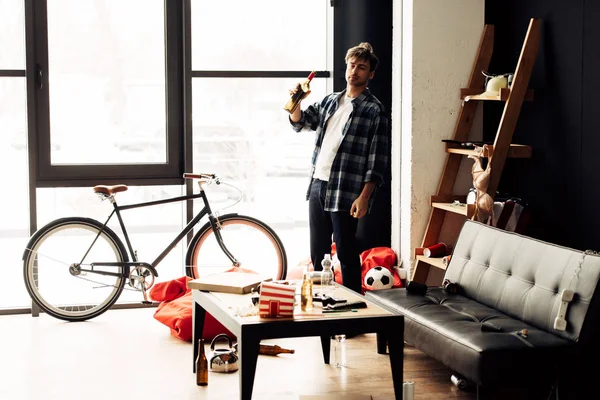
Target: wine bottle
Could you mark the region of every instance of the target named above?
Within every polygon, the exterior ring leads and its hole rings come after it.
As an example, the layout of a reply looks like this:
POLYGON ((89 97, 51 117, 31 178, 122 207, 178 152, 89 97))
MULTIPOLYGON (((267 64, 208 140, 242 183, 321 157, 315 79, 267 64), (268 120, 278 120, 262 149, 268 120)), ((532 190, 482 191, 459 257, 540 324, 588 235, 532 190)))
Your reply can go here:
POLYGON ((196 360, 196 381, 198 386, 204 386, 208 385, 208 361, 205 352, 204 343, 204 339, 200 339, 198 347, 198 354, 196 360))
POLYGON ((313 78, 316 74, 316 71, 312 71, 309 75, 307 79, 302 83, 298 83, 296 92, 292 95, 284 107, 285 110, 292 114, 296 109, 299 105, 301 100, 302 100, 309 94, 310 90, 310 83, 313 78))
POLYGON ((286 349, 281 347, 277 345, 268 345, 260 344, 259 353, 259 354, 276 356, 277 355, 283 353, 290 354, 294 354, 296 350, 290 349, 286 349))

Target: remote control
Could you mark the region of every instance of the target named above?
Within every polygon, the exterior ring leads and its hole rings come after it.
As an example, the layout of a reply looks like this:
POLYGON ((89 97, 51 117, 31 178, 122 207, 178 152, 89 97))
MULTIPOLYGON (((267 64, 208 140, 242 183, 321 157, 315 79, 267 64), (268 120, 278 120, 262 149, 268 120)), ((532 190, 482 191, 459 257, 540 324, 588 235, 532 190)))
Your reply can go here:
POLYGON ((323 297, 319 294, 318 293, 313 296, 313 302, 321 302, 323 306, 326 306, 330 304, 334 304, 346 302, 348 301, 346 299, 328 296, 327 295, 323 297))
POLYGON ((353 309, 366 308, 367 306, 366 302, 358 300, 359 301, 348 301, 343 303, 331 304, 328 305, 322 308, 325 310, 332 310, 349 309, 353 309))

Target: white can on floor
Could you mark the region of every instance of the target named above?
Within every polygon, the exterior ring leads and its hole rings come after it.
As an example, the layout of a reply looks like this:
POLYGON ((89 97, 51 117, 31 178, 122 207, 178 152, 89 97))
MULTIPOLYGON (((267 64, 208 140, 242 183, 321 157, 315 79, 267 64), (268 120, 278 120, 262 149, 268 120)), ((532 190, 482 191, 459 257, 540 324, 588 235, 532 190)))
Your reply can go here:
POLYGON ((403 400, 414 400, 414 382, 411 381, 407 381, 403 383, 403 400))

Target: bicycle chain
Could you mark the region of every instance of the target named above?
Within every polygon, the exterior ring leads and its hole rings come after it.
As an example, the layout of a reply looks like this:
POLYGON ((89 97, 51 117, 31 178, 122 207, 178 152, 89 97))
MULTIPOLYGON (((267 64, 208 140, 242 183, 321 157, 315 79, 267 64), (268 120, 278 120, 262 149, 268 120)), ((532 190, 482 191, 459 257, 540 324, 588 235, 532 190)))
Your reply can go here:
MULTIPOLYGON (((73 277, 97 284, 102 286, 96 288, 105 287, 110 287, 117 288, 117 286, 113 285, 104 284, 104 283, 93 280, 94 279, 85 278, 80 275, 73 275, 73 277)), ((46 255, 42 255, 45 257, 61 264, 63 264, 68 265, 65 262, 46 255)), ((134 291, 138 292, 142 292, 142 289, 133 288, 127 287, 124 285, 123 289, 126 290, 134 291)), ((27 250, 32 251, 31 249, 25 249, 27 250)))

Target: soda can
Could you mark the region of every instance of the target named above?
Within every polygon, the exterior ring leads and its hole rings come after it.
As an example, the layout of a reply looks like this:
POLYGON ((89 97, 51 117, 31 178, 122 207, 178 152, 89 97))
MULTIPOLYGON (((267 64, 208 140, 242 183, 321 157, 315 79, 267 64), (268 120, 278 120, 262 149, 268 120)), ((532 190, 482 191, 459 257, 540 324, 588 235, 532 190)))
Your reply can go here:
POLYGON ((403 383, 403 400, 414 400, 414 382, 410 381, 407 381, 403 383))
POLYGON ((451 378, 452 383, 457 387, 460 389, 466 389, 468 385, 468 381, 465 379, 461 377, 456 375, 452 375, 451 378))

